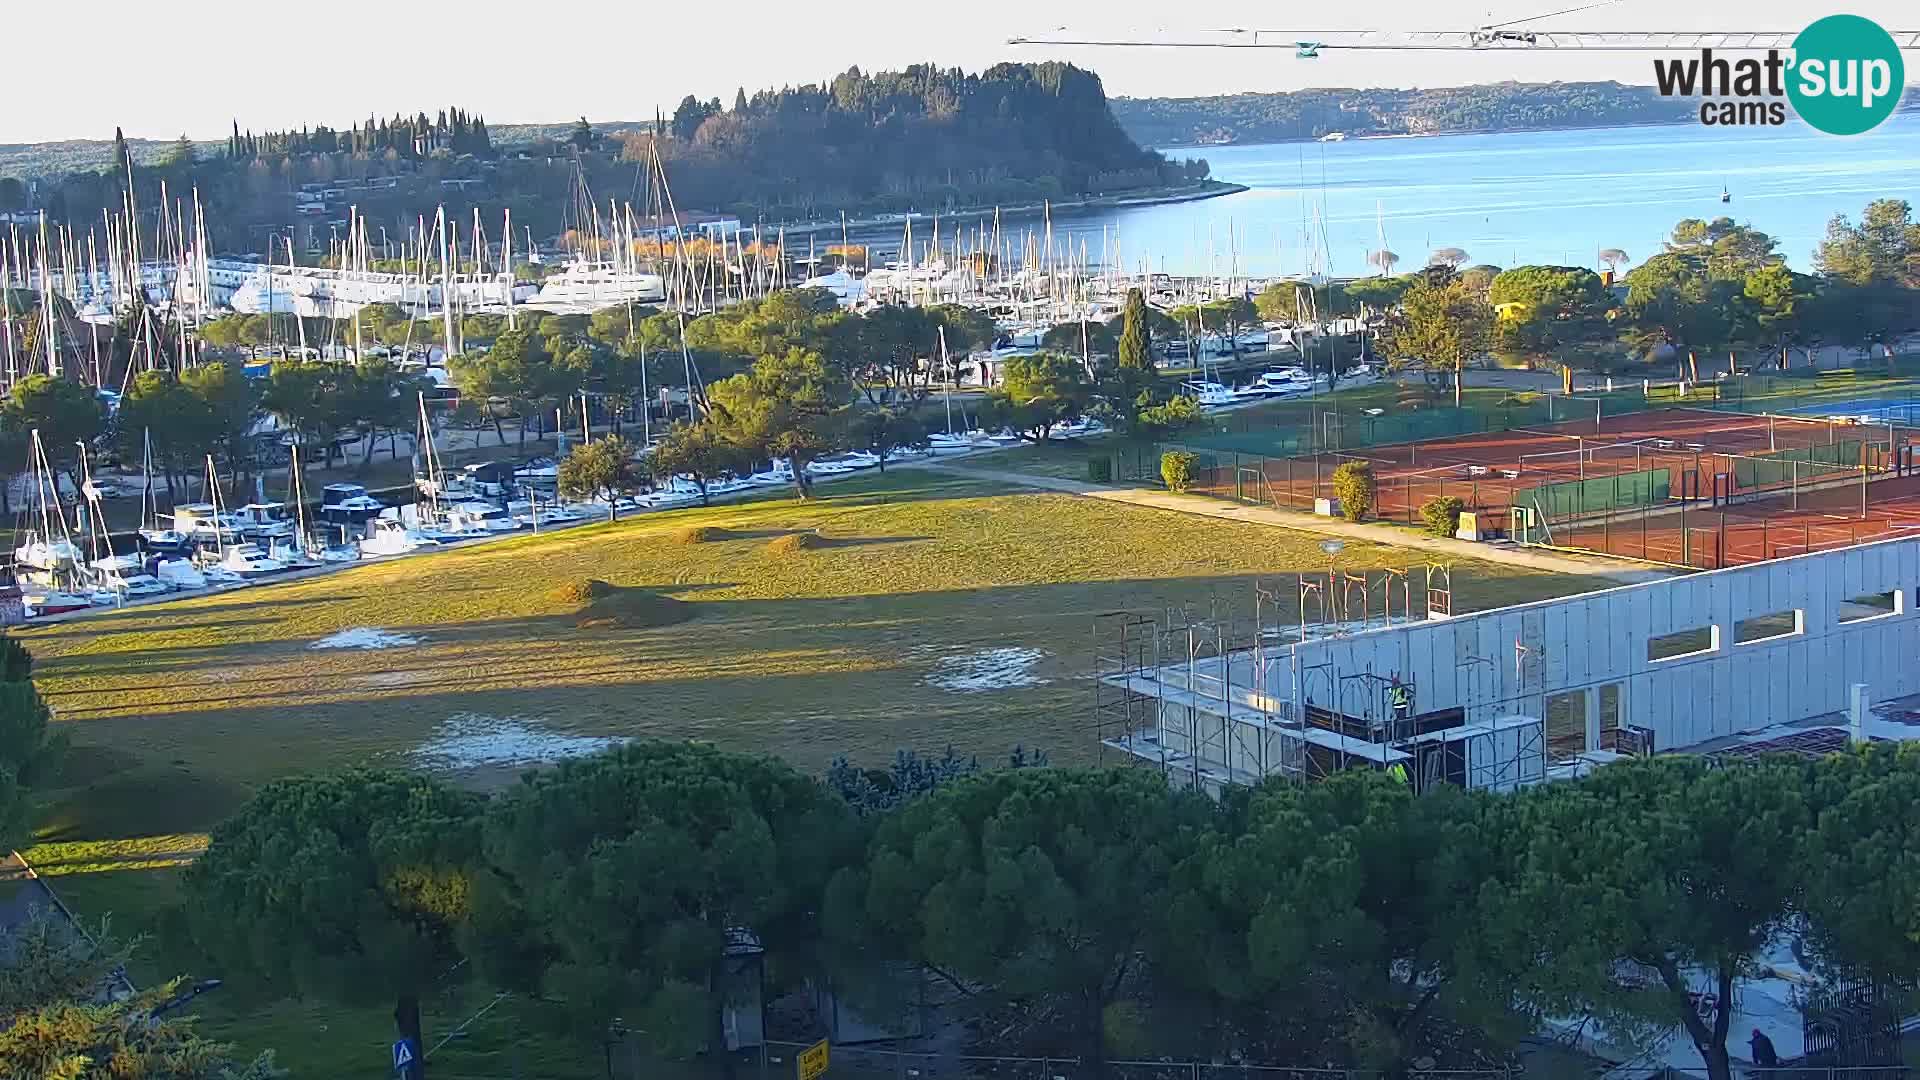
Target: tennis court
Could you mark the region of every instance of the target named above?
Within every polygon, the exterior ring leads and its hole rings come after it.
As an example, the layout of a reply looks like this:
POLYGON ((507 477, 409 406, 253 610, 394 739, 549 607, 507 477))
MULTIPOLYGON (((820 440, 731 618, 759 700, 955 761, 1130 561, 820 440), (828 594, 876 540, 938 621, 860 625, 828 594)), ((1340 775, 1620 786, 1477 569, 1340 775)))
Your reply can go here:
POLYGON ((1920 399, 1884 400, 1873 396, 1804 407, 1794 410, 1796 415, 1815 417, 1839 417, 1874 423, 1892 423, 1911 426, 1920 421, 1920 399))
POLYGON ((1376 515, 1390 521, 1418 523, 1420 507, 1435 498, 1455 498, 1499 528, 1515 506, 1533 508, 1550 525, 1625 510, 1645 511, 1674 503, 1734 503, 1776 490, 1811 490, 1865 468, 1884 471, 1911 460, 1901 448, 1920 440, 1920 430, 1857 424, 1826 418, 1753 415, 1684 407, 1368 447, 1363 450, 1280 457, 1191 447, 1198 456, 1195 491, 1224 498, 1311 510, 1318 500, 1334 498, 1332 472, 1353 460, 1369 464, 1377 481, 1376 515))
POLYGON ((1554 530, 1554 545, 1709 570, 1920 533, 1920 472, 1906 475, 1879 475, 1798 494, 1774 493, 1762 499, 1718 507, 1680 505, 1660 512, 1612 516, 1554 530))

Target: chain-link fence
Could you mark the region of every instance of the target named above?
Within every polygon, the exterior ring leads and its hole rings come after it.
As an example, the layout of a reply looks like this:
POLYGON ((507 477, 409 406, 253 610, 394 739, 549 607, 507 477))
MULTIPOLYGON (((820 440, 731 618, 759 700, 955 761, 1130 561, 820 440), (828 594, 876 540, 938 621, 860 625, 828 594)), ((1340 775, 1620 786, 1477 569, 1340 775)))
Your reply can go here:
MULTIPOLYGON (((1072 1057, 1027 1057, 937 1053, 879 1046, 832 1046, 826 1076, 835 1080, 1402 1080, 1512 1080, 1513 1070, 1428 1070, 1389 1074, 1377 1071, 1306 1068, 1239 1063, 1172 1061, 1109 1060, 1099 1068, 1072 1057)), ((796 1058, 805 1044, 770 1042, 766 1059, 767 1078, 793 1076, 796 1058)), ((742 1080, 756 1075, 751 1069, 742 1073, 742 1080)))

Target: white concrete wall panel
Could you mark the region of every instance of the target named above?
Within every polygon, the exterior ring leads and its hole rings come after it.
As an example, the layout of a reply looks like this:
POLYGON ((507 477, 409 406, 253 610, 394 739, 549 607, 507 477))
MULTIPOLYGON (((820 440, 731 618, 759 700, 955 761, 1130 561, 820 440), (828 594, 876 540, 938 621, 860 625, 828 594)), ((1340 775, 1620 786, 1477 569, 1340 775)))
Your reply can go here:
MULTIPOLYGON (((1538 714, 1546 695, 1616 683, 1623 684, 1622 722, 1654 729, 1658 747, 1669 750, 1846 707, 1847 685, 1865 681, 1876 700, 1920 692, 1920 615, 1914 602, 1920 586, 1920 536, 1609 589, 1601 592, 1302 643, 1292 648, 1300 666, 1329 665, 1342 677, 1367 672, 1412 682, 1418 712, 1465 706, 1473 723, 1510 713, 1538 714), (1712 652, 1660 661, 1647 659, 1649 639, 1709 626, 1718 628, 1718 645, 1712 652), (1778 640, 1736 645, 1736 624, 1744 619, 1791 610, 1804 611, 1802 632, 1778 640), (1902 609, 1894 615, 1842 625, 1837 619, 1843 599, 1891 590, 1904 591, 1902 609), (1516 668, 1516 642, 1528 649, 1525 666, 1516 668)), ((1289 699, 1292 675, 1276 668, 1270 692, 1289 699)))

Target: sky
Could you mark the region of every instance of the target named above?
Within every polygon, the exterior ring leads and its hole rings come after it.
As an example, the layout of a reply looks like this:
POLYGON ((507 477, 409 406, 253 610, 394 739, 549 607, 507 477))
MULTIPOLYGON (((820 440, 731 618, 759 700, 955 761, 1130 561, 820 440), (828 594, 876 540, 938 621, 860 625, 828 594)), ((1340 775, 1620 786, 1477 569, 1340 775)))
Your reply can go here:
MULTIPOLYGON (((235 4, 228 0, 110 0, 87 7, 86 25, 75 25, 75 8, 60 4, 15 4, 5 17, 7 36, 16 42, 74 42, 76 47, 8 49, 8 100, 0 109, 0 143, 110 137, 117 124, 132 138, 223 138, 233 121, 257 131, 323 123, 338 127, 366 117, 458 105, 497 123, 646 119, 690 93, 731 103, 734 90, 819 82, 854 65, 873 72, 925 61, 976 70, 1004 61, 1066 60, 1098 72, 1112 96, 1182 96, 1324 87, 1432 87, 1494 82, 1608 79, 1651 82, 1648 54, 1328 52, 1306 62, 1286 50, 1178 50, 1010 46, 1010 36, 1141 36, 1226 27, 1284 30, 1457 30, 1574 7, 1591 0, 1455 3, 1438 0, 1372 0, 1364 5, 1307 7, 1281 0, 1212 0, 1204 5, 1167 4, 1164 0, 969 0, 961 4, 818 5, 779 0, 737 0, 730 5, 482 0, 429 4, 414 0, 332 0, 322 5, 235 4)), ((1537 20, 1531 28, 1600 31, 1795 31, 1820 16, 1846 10, 1892 29, 1914 29, 1920 15, 1900 0, 1851 0, 1845 8, 1771 0, 1620 0, 1596 10, 1537 20)), ((1920 57, 1909 55, 1910 78, 1920 77, 1920 57)))

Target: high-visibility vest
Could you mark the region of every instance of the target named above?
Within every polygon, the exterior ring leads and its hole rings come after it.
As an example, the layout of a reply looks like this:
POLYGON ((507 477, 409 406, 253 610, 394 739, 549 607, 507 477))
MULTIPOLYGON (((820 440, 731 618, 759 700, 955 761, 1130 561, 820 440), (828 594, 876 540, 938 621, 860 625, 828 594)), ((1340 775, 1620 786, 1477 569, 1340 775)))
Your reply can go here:
POLYGON ((1403 708, 1409 706, 1409 695, 1406 687, 1397 685, 1391 688, 1390 695, 1390 702, 1394 708, 1403 708))
POLYGON ((1410 779, 1407 771, 1404 765, 1396 763, 1388 767, 1387 772, 1389 776, 1404 784, 1410 785, 1410 779))

